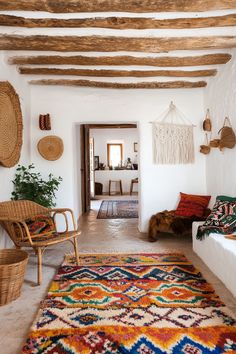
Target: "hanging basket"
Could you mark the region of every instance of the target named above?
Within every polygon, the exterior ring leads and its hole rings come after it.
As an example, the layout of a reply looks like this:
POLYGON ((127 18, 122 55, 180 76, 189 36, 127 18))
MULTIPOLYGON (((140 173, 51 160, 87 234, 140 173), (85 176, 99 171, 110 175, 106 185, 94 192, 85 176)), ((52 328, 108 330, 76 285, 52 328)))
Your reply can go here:
POLYGON ((227 117, 226 117, 223 124, 223 127, 219 130, 218 134, 220 134, 220 142, 219 146, 222 151, 223 148, 227 148, 231 149, 235 147, 236 143, 236 139, 234 131, 233 131, 231 123, 229 118, 227 117))
POLYGON ((38 143, 37 147, 40 154, 43 158, 50 161, 54 161, 59 159, 62 155, 64 150, 64 147, 63 142, 61 138, 56 136, 48 136, 43 138, 38 142, 38 143))
POLYGON ((206 144, 200 145, 200 153, 206 154, 205 155, 210 153, 211 147, 209 145, 207 133, 206 134, 205 136, 206 144))
POLYGON ((212 140, 211 140, 209 144, 211 148, 218 148, 220 145, 220 139, 214 139, 212 140))
POLYGON ((205 120, 203 122, 203 130, 206 131, 210 132, 212 129, 212 125, 210 117, 210 112, 208 108, 205 120))
POLYGON ((44 115, 40 114, 39 117, 39 128, 42 130, 51 130, 51 122, 50 115, 48 114, 44 115))

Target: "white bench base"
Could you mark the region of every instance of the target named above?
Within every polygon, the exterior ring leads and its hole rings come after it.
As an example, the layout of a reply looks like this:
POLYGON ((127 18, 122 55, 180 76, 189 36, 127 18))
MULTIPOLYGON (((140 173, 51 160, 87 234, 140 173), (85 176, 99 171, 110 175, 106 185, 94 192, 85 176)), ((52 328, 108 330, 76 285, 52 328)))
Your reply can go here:
POLYGON ((192 231, 193 239, 193 249, 195 253, 199 256, 210 269, 225 285, 232 293, 236 298, 236 240, 225 239, 224 235, 218 234, 213 233, 201 240, 196 239, 197 230, 198 226, 202 224, 202 222, 194 222, 192 231))

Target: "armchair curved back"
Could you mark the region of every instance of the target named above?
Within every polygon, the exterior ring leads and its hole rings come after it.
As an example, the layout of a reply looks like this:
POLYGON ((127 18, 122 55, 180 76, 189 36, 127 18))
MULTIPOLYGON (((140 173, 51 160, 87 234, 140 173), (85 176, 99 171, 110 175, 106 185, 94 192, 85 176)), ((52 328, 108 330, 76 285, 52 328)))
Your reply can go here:
POLYGON ((39 214, 49 214, 49 209, 38 204, 32 201, 26 200, 18 200, 16 201, 10 201, 0 202, 0 218, 21 219, 25 220, 26 219, 39 214))
POLYGON ((26 200, 19 200, 17 201, 10 201, 0 202, 0 224, 8 234, 16 246, 17 246, 19 242, 23 237, 19 237, 19 233, 16 232, 16 227, 13 226, 17 224, 19 228, 19 223, 11 222, 14 220, 25 220, 34 216, 41 214, 50 215, 49 209, 38 204, 32 201, 26 200))

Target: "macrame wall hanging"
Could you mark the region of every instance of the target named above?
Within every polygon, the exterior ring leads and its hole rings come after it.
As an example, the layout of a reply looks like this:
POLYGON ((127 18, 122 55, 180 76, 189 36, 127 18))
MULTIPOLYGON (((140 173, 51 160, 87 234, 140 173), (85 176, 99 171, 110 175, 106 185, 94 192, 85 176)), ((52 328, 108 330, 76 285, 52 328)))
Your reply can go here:
POLYGON ((153 132, 153 149, 154 163, 159 164, 188 164, 194 162, 194 152, 193 129, 194 126, 177 108, 172 101, 167 111, 163 112, 157 121, 152 122, 153 132))

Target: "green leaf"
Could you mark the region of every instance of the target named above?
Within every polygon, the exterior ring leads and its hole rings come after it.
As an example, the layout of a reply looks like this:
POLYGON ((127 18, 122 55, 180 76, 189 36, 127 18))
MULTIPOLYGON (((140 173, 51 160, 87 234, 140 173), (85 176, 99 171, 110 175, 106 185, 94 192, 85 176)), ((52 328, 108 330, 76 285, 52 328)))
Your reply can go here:
POLYGON ((40 172, 35 172, 35 168, 34 164, 31 164, 27 167, 18 165, 16 171, 15 177, 13 181, 13 189, 11 199, 14 200, 25 199, 34 201, 46 207, 52 207, 56 205, 55 200, 55 192, 57 191, 62 179, 61 177, 55 177, 50 173, 47 180, 43 179, 40 172))

